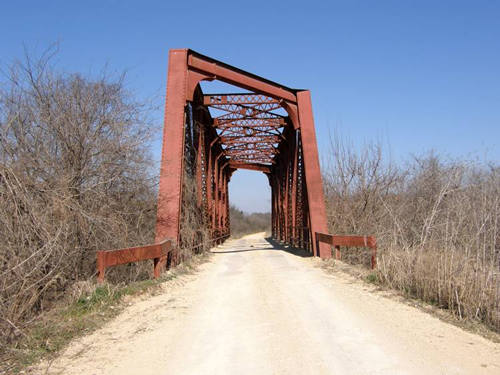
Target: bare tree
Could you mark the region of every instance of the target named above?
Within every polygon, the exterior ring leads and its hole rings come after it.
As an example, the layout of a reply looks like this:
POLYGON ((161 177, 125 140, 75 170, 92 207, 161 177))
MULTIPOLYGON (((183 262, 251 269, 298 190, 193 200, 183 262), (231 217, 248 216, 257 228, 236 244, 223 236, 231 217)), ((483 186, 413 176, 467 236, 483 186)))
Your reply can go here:
MULTIPOLYGON (((113 77, 105 73, 93 78, 58 72, 51 63, 52 49, 36 59, 28 57, 9 66, 0 87, 0 324, 3 342, 14 337, 29 319, 47 308, 64 293, 69 285, 92 276, 95 269, 95 250, 149 242, 153 239, 156 191, 156 175, 152 173, 149 147, 152 125, 149 116, 149 106, 134 99, 125 87, 125 76, 113 77)), ((137 275, 137 268, 128 267, 128 276, 137 275)))

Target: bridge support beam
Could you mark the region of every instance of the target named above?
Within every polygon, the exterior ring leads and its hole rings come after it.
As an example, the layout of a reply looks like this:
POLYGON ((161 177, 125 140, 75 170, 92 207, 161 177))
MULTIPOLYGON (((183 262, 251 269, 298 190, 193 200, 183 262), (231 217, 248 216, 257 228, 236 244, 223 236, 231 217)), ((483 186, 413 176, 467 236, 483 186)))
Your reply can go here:
POLYGON ((297 93, 299 117, 302 141, 305 176, 307 189, 308 203, 310 222, 310 228, 313 250, 314 255, 323 258, 331 258, 331 251, 327 244, 320 243, 318 250, 314 236, 316 232, 328 232, 326 216, 325 201, 320 168, 319 159, 314 123, 310 93, 307 89, 297 93))
MULTIPOLYGON (((172 239, 177 246, 179 241, 180 229, 180 213, 181 209, 183 176, 184 169, 185 113, 187 85, 187 68, 186 64, 187 56, 187 51, 177 50, 171 50, 169 54, 169 63, 164 121, 164 127, 158 201, 156 232, 156 242, 160 242, 166 239, 172 239)), ((157 269, 164 269, 167 263, 167 257, 162 257, 158 262, 157 269)), ((177 262, 178 256, 177 251, 173 250, 172 255, 173 262, 177 262)))

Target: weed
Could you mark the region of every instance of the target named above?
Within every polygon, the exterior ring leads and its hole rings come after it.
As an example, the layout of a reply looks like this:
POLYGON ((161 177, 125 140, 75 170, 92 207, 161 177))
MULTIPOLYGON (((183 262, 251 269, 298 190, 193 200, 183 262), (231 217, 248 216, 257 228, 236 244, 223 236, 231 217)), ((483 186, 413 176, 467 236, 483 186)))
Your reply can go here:
POLYGON ((376 273, 369 273, 366 277, 367 282, 374 284, 378 283, 379 281, 379 279, 376 273))

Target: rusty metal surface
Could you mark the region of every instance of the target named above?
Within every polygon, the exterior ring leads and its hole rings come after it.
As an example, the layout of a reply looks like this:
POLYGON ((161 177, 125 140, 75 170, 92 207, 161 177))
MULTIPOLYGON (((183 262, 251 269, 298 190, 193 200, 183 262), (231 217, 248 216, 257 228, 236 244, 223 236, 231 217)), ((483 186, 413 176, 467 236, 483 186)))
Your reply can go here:
POLYGON ((188 63, 189 67, 210 77, 257 93, 261 93, 279 99, 287 100, 291 102, 295 102, 296 98, 293 90, 284 86, 237 68, 200 54, 191 50, 186 50, 189 54, 188 63))
POLYGON ((166 100, 156 239, 172 238, 181 245, 183 240, 180 232, 182 192, 182 179, 186 173, 195 179, 198 191, 196 203, 211 231, 213 238, 221 238, 230 234, 229 211, 229 183, 234 170, 247 169, 266 173, 271 187, 272 230, 273 236, 280 241, 309 250, 315 255, 325 257, 332 256, 325 244, 316 245, 315 232, 326 232, 326 218, 321 177, 309 91, 292 89, 188 49, 170 50, 166 100), (250 91, 245 93, 229 93, 204 94, 199 83, 205 80, 219 80, 250 91))
POLYGON ((186 64, 187 56, 187 50, 171 50, 169 54, 169 62, 164 122, 164 128, 158 202, 158 207, 156 233, 156 241, 160 241, 166 238, 179 239, 180 210, 182 193, 182 179, 184 164, 184 129, 187 82, 187 68, 186 64))
POLYGON ((223 148, 225 156, 231 161, 241 164, 273 164, 278 150, 277 145, 283 140, 282 132, 286 124, 286 117, 276 111, 282 108, 279 101, 261 94, 235 94, 225 95, 220 94, 216 95, 204 95, 204 104, 208 107, 223 113, 213 118, 213 126, 217 131, 219 142, 223 148))
MULTIPOLYGON (((319 160, 314 124, 310 92, 306 90, 297 93, 299 116, 305 174, 308 201, 310 224, 310 232, 313 234, 317 232, 326 232, 327 226, 325 203, 319 160)), ((313 238, 314 255, 324 258, 329 258, 331 254, 326 246, 320 243, 318 250, 316 247, 316 242, 313 238)))
MULTIPOLYGON (((314 255, 329 258, 331 254, 326 244, 315 237, 326 230, 326 215, 310 95, 309 91, 292 89, 187 49, 170 50, 164 124, 163 145, 159 188, 156 238, 158 242, 171 237, 179 246, 183 243, 180 232, 182 192, 182 179, 186 172, 195 178, 198 189, 196 203, 210 227, 213 239, 217 244, 230 234, 229 211, 229 193, 228 186, 233 172, 238 169, 247 169, 263 172, 268 176, 272 194, 272 232, 274 237, 283 242, 310 250, 314 255), (200 81, 216 79, 252 91, 247 93, 204 94, 199 85, 200 81)), ((157 256, 158 244, 149 246, 104 253, 98 252, 98 263, 101 276, 107 266, 145 259, 155 259, 155 276, 165 267, 166 256, 157 256)))
POLYGON ((159 274, 158 264, 161 258, 166 258, 172 249, 172 241, 166 240, 159 243, 143 246, 112 250, 107 250, 97 251, 97 259, 98 281, 102 283, 104 280, 106 269, 113 266, 135 262, 152 259, 154 259, 154 276, 158 278, 159 274))
POLYGON ((373 270, 376 266, 376 258, 377 246, 376 237, 372 236, 351 236, 353 235, 346 236, 334 235, 323 233, 316 233, 316 241, 320 243, 331 245, 335 247, 336 255, 336 259, 341 259, 340 247, 364 247, 372 249, 371 260, 371 267, 373 270))
MULTIPOLYGON (((97 279, 99 283, 103 283, 105 278, 105 272, 107 268, 118 265, 136 262, 153 259, 154 263, 153 272, 154 278, 158 278, 162 270, 162 263, 166 263, 167 258, 174 252, 175 248, 172 240, 165 240, 161 242, 149 245, 110 250, 101 250, 96 252, 97 262, 97 279)), ((211 243, 217 245, 223 242, 229 237, 229 233, 211 239, 211 243)), ((203 244, 197 244, 188 250, 194 250, 203 246, 203 244)))

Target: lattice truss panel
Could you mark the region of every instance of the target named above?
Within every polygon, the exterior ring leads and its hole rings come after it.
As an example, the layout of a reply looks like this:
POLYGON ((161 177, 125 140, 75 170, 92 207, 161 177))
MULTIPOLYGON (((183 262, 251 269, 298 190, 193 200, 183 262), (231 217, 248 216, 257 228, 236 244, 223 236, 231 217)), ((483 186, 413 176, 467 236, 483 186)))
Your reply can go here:
POLYGON ((204 95, 204 104, 210 108, 217 110, 221 114, 213 119, 213 125, 216 129, 225 155, 233 162, 272 165, 278 152, 278 145, 283 140, 282 132, 287 123, 286 117, 276 111, 282 108, 279 100, 259 94, 245 93, 247 94, 236 94, 204 95))
POLYGON ((307 249, 311 249, 309 224, 308 219, 307 189, 305 181, 305 176, 302 147, 300 132, 292 129, 287 129, 284 133, 284 141, 280 146, 280 153, 276 160, 276 164, 272 173, 269 177, 272 189, 273 235, 277 239, 295 246, 307 249))

